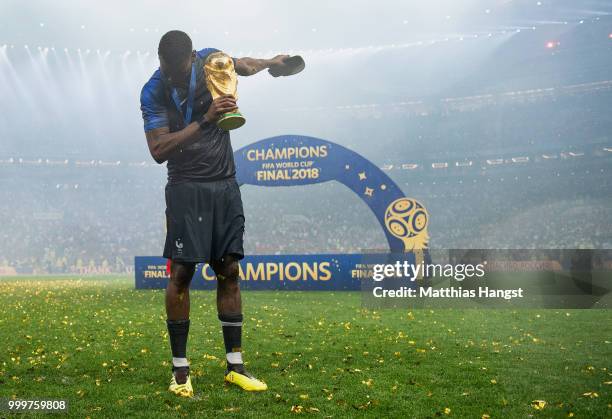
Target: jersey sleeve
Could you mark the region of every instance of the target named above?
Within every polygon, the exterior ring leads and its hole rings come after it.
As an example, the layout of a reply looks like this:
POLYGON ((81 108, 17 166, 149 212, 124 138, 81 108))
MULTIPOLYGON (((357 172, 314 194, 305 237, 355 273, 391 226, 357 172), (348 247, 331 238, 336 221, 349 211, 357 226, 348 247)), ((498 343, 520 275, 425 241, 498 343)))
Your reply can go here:
MULTIPOLYGON (((205 60, 208 55, 215 52, 221 51, 215 48, 205 48, 198 51, 197 52, 198 57, 203 60, 205 60)), ((233 57, 231 57, 235 67, 237 58, 233 57)))
POLYGON ((164 103, 164 94, 163 87, 159 70, 158 70, 145 85, 142 90, 140 99, 141 103, 141 109, 145 132, 158 128, 169 126, 169 122, 167 109, 164 103))
POLYGON ((221 51, 215 48, 205 48, 197 51, 197 55, 202 59, 204 60, 208 55, 215 52, 217 52, 221 51))

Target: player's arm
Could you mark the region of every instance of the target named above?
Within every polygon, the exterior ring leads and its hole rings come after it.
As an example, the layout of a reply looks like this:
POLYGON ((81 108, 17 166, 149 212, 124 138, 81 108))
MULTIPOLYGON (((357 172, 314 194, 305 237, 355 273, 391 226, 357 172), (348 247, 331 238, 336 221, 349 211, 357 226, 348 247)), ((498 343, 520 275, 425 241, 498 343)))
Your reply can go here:
POLYGON ((225 113, 233 111, 237 107, 235 99, 230 95, 224 95, 213 100, 208 110, 202 120, 191 123, 181 130, 172 133, 167 126, 156 128, 145 132, 146 138, 150 153, 153 158, 158 164, 162 164, 179 148, 187 146, 200 138, 202 128, 207 124, 216 123, 219 118, 225 113))
POLYGON ((273 58, 269 59, 260 59, 247 57, 239 58, 235 58, 235 69, 237 74, 241 76, 250 76, 255 74, 265 69, 278 65, 282 65, 285 59, 289 57, 289 55, 278 55, 273 58))

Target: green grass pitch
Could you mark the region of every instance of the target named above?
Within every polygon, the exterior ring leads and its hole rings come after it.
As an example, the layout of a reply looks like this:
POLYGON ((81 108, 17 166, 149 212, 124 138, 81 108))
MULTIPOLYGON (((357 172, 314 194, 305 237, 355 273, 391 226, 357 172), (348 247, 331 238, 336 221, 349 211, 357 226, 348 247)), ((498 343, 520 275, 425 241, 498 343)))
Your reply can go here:
POLYGON ((251 394, 223 384, 224 352, 212 291, 193 291, 190 339, 188 349, 196 397, 190 400, 177 398, 166 391, 170 376, 170 355, 165 326, 162 291, 134 291, 132 279, 123 277, 93 278, 26 278, 0 280, 0 397, 68 399, 70 417, 204 417, 223 416, 256 417, 308 415, 324 417, 469 417, 473 418, 576 417, 602 418, 612 416, 612 311, 600 310, 418 310, 392 309, 377 311, 362 309, 359 292, 243 292, 245 320, 243 344, 248 368, 270 385, 267 393, 251 394))

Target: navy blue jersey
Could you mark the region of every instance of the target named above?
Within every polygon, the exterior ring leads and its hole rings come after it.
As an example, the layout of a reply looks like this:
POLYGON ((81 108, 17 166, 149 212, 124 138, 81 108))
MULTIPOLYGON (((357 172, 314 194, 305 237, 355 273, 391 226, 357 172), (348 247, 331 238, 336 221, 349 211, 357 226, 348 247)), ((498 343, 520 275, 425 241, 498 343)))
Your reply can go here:
MULTIPOLYGON (((225 179, 235 176, 235 166, 229 132, 219 128, 214 124, 206 124, 205 129, 201 131, 200 138, 192 144, 176 151, 169 157, 167 165, 168 173, 168 184, 174 184, 193 181, 198 182, 205 182, 225 179)), ((183 116, 179 113, 171 96, 171 88, 158 68, 144 86, 141 93, 141 108, 145 132, 162 127, 168 127, 171 132, 176 132, 184 128, 183 116)), ((199 121, 207 111, 212 101, 212 97, 206 86, 204 71, 204 60, 211 53, 219 50, 212 48, 205 48, 197 52, 195 60, 196 76, 196 87, 191 121, 199 121)), ((187 90, 178 88, 177 92, 182 105, 182 113, 186 114, 187 90)))

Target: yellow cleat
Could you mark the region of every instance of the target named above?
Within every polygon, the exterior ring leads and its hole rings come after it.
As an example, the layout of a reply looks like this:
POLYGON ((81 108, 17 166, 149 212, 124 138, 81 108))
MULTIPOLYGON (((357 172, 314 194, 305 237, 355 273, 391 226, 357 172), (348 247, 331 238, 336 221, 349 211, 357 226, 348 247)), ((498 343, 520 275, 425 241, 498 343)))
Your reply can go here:
POLYGON ((267 385, 263 382, 257 379, 247 372, 241 373, 234 371, 228 371, 225 376, 225 380, 226 382, 235 384, 243 389, 247 391, 264 391, 268 389, 267 385))
POLYGON ((183 384, 178 384, 173 373, 169 389, 169 391, 180 397, 185 397, 189 398, 193 397, 193 388, 191 382, 190 376, 187 376, 187 381, 183 384))

